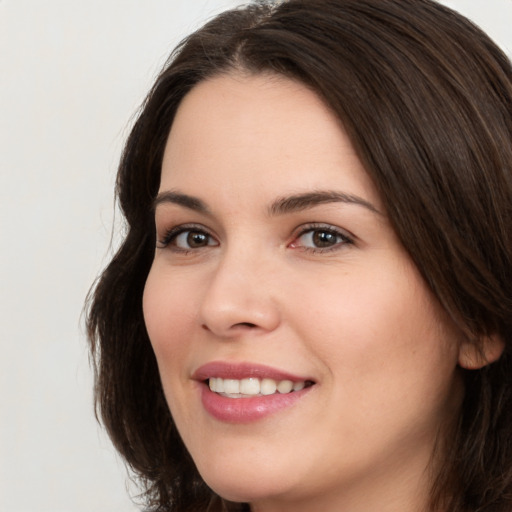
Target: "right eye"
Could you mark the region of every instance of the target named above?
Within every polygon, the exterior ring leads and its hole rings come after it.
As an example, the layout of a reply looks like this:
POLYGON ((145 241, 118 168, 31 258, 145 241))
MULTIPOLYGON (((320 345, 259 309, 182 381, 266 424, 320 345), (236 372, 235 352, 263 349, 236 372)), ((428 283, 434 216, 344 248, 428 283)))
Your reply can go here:
POLYGON ((161 248, 169 247, 173 250, 181 252, 186 252, 199 249, 210 246, 219 246, 218 242, 205 230, 195 227, 178 226, 166 232, 165 236, 159 242, 161 248))

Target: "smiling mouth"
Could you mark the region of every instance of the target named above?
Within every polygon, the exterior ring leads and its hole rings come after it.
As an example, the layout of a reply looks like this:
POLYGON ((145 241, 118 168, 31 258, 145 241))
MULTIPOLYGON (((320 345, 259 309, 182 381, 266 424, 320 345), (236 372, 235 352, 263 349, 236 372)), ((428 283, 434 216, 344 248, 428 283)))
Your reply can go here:
POLYGON ((253 377, 240 379, 233 379, 217 377, 212 377, 206 380, 206 382, 212 392, 228 398, 249 398, 259 396, 266 396, 278 394, 287 394, 299 391, 314 384, 312 381, 308 380, 295 382, 286 379, 282 380, 276 380, 269 378, 262 379, 253 377))

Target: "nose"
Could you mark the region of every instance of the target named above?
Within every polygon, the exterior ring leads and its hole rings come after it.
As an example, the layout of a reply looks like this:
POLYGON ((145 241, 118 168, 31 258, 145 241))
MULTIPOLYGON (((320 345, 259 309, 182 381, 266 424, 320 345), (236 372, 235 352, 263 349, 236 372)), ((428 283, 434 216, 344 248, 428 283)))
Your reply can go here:
POLYGON ((207 330, 221 338, 234 338, 250 331, 255 334, 270 332, 277 328, 280 322, 280 314, 275 294, 275 281, 272 261, 263 262, 262 258, 234 251, 231 254, 227 254, 220 260, 212 273, 204 294, 200 309, 200 320, 202 328, 207 330))

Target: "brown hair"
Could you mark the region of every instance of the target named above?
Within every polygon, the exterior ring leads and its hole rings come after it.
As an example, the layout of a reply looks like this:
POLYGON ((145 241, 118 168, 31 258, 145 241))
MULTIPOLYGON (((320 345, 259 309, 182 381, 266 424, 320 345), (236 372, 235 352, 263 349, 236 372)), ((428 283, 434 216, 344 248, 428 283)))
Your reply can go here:
POLYGON ((487 335, 499 336, 506 348, 498 362, 475 371, 464 371, 466 393, 456 432, 442 452, 442 470, 433 478, 432 510, 443 507, 453 512, 510 512, 512 505, 512 286, 512 70, 510 62, 483 32, 463 17, 430 0, 290 0, 276 4, 261 2, 221 14, 184 41, 169 59, 145 101, 125 146, 117 178, 117 194, 128 228, 121 247, 100 278, 89 300, 88 330, 96 371, 96 402, 101 418, 118 450, 145 486, 148 505, 156 510, 188 511, 229 509, 244 510, 248 505, 221 503, 202 481, 176 430, 164 397, 155 359, 144 324, 141 296, 154 254, 155 234, 152 204, 158 190, 163 151, 177 107, 189 90, 206 78, 234 70, 278 73, 305 83, 315 91, 341 120, 380 195, 397 235, 444 308, 471 341, 477 344, 487 335))

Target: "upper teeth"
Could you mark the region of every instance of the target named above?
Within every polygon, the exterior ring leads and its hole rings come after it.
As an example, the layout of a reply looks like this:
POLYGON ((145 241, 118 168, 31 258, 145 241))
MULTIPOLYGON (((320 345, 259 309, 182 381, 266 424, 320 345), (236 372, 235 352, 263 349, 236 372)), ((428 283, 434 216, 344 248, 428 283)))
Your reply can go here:
POLYGON ((221 393, 232 398, 239 398, 243 396, 270 395, 277 392, 282 393, 288 393, 292 391, 299 391, 305 387, 305 381, 295 382, 295 383, 290 380, 284 380, 278 381, 268 378, 261 379, 257 378, 245 378, 240 380, 234 379, 213 378, 209 378, 209 386, 211 390, 217 393, 221 393))

